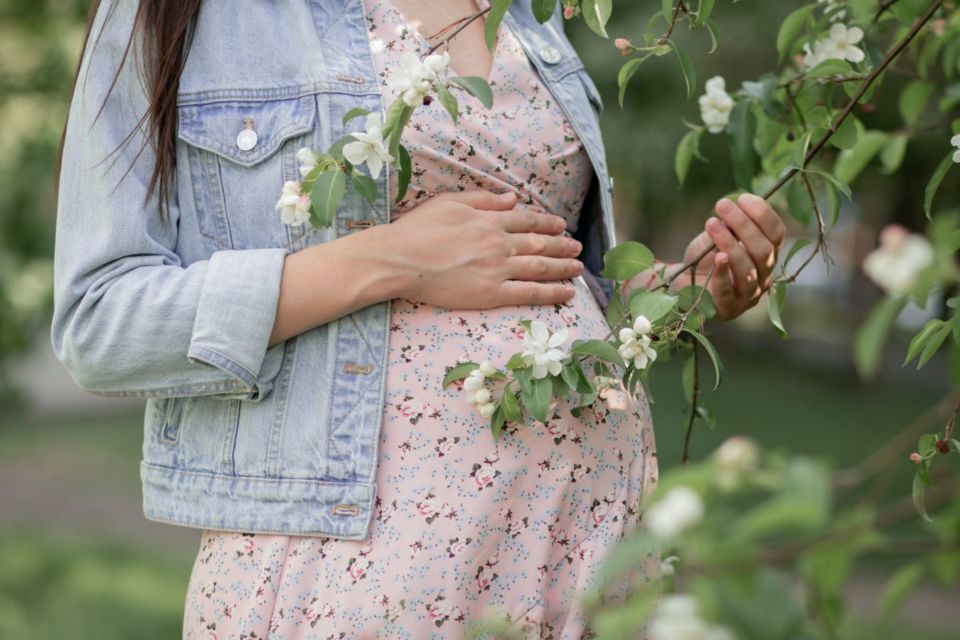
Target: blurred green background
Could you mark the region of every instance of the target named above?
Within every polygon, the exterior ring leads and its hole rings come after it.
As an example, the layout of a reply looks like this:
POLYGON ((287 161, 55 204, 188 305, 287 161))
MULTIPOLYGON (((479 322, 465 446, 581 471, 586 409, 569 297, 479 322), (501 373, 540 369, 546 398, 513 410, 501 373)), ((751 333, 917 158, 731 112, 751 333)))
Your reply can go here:
MULTIPOLYGON (((54 157, 68 102, 88 2, 67 0, 5 0, 0 6, 0 638, 177 638, 184 595, 200 531, 149 523, 141 516, 138 471, 143 403, 95 398, 77 389, 51 353, 49 341, 50 285, 55 214, 54 157)), ((880 379, 865 385, 853 372, 849 345, 852 332, 879 294, 857 267, 883 224, 894 220, 916 229, 923 227, 922 186, 943 153, 943 138, 933 133, 912 140, 903 169, 894 177, 868 171, 855 186, 856 201, 847 205, 832 236, 831 253, 836 263, 828 272, 818 260, 791 290, 785 318, 793 339, 781 341, 767 325, 762 305, 733 324, 713 327, 728 373, 724 386, 705 397, 720 421, 716 433, 700 427, 694 434, 694 456, 701 456, 732 433, 748 434, 764 445, 822 456, 841 466, 857 463, 950 390, 944 363, 936 361, 919 373, 899 368, 909 331, 940 311, 935 302, 929 309, 909 308, 887 354, 888 365, 880 379)), ((714 200, 733 188, 723 137, 705 136, 703 150, 710 163, 696 163, 683 192, 673 175, 673 149, 686 129, 681 120, 700 121, 696 102, 685 102, 679 70, 673 57, 648 62, 635 77, 623 111, 616 104, 616 74, 621 58, 613 46, 573 23, 570 34, 606 100, 603 124, 617 201, 620 239, 636 238, 650 245, 662 259, 679 259, 685 242, 700 229, 714 200)), ((708 56, 705 34, 676 34, 697 63, 700 80, 723 74, 730 90, 775 68, 774 36, 782 18, 800 3, 745 0, 718 8, 720 49, 708 56)), ((877 610, 886 565, 880 560, 866 564, 848 592, 855 620, 842 637, 956 638, 946 613, 960 594, 925 583, 894 622, 881 622, 877 610)), ((678 464, 685 413, 676 363, 662 363, 651 386, 661 465, 665 469, 678 464)), ((659 2, 616 2, 610 35, 636 38, 659 2)), ((878 101, 875 113, 860 116, 868 126, 896 127, 896 99, 878 101)), ((888 470, 890 495, 907 493, 912 470, 905 456, 888 470)), ((882 94, 894 96, 907 79, 890 74, 882 94)), ((945 184, 943 200, 960 202, 960 188, 945 184)), ((793 227, 796 238, 811 231, 793 227)))

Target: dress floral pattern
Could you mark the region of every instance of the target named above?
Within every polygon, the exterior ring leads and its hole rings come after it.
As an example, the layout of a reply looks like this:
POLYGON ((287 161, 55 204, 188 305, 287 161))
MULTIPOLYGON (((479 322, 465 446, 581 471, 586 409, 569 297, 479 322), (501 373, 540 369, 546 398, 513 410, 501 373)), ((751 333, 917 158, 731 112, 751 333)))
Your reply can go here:
MULTIPOLYGON (((441 388, 446 367, 460 360, 503 362, 522 349, 520 319, 541 320, 554 330, 567 326, 571 339, 606 336, 610 326, 582 278, 577 278, 575 299, 561 305, 515 306, 483 311, 446 310, 408 300, 394 300, 385 404, 376 479, 378 494, 369 536, 363 541, 206 531, 190 577, 183 636, 192 640, 330 638, 459 638, 485 616, 497 618, 528 637, 567 639, 590 637, 576 598, 595 583, 603 555, 637 523, 639 501, 656 480, 657 468, 649 408, 642 392, 633 398, 615 391, 576 418, 567 402, 553 404, 547 422, 508 423, 499 442, 459 387, 441 388)), ((564 216, 572 233, 591 178, 591 167, 578 138, 508 28, 502 26, 490 78, 495 96, 495 110, 487 110, 465 92, 458 92, 462 118, 456 128, 439 102, 418 110, 404 139, 415 164, 408 198, 393 207, 395 218, 437 192, 468 189, 515 190, 523 205, 564 216)), ((406 49, 423 53, 429 45, 388 0, 364 0, 372 47, 384 89, 406 49)))

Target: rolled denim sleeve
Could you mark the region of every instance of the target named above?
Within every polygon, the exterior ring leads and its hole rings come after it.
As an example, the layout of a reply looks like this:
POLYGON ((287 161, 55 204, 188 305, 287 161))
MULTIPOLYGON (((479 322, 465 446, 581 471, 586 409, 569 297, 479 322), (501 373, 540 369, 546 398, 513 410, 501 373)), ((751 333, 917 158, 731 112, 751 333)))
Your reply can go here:
POLYGON ((176 250, 179 225, 176 185, 170 190, 168 215, 159 216, 159 193, 145 199, 155 157, 151 146, 145 143, 147 96, 140 76, 137 44, 131 47, 111 92, 110 87, 125 52, 138 2, 122 0, 112 10, 103 2, 85 51, 69 113, 59 185, 54 264, 54 311, 51 332, 52 348, 79 386, 93 393, 108 396, 168 397, 201 395, 260 400, 269 392, 280 367, 284 343, 267 348, 275 319, 285 255, 290 251, 284 247, 216 251, 206 259, 184 264, 176 250))

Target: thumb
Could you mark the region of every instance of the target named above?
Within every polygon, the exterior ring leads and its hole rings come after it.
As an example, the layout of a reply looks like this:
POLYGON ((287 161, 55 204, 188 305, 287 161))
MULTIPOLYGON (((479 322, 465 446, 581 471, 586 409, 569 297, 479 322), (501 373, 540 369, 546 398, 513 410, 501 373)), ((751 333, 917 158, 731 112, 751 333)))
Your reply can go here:
POLYGON ((512 209, 516 203, 516 195, 512 192, 508 192, 497 194, 484 190, 467 190, 469 191, 447 192, 439 194, 435 197, 454 202, 457 202, 478 209, 499 211, 512 209))

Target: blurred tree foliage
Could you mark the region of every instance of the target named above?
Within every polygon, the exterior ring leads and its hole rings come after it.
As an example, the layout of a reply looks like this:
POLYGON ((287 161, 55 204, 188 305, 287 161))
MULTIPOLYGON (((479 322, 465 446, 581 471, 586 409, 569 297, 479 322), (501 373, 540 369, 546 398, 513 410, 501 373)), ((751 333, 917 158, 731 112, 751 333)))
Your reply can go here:
MULTIPOLYGON (((54 169, 59 139, 68 105, 88 2, 79 0, 5 0, 0 6, 0 364, 27 348, 33 340, 47 339, 43 329, 51 307, 53 236, 55 218, 55 196, 54 169)), ((0 367, 0 396, 8 400, 13 393, 4 371, 0 367)))
MULTIPOLYGON (((682 191, 672 168, 676 146, 687 130, 680 119, 702 125, 696 99, 685 101, 684 81, 673 55, 644 64, 632 79, 622 110, 617 104, 617 73, 623 58, 612 42, 618 36, 639 41, 647 20, 660 6, 655 1, 631 2, 614 0, 615 9, 607 29, 611 40, 601 40, 579 20, 568 21, 570 37, 605 100, 602 126, 612 175, 614 179, 621 240, 636 238, 657 250, 665 251, 664 260, 678 260, 681 256, 673 236, 685 241, 692 232, 700 231, 716 200, 735 188, 725 136, 705 135, 700 146, 709 163, 695 163, 682 191)), ((709 38, 679 28, 673 37, 694 61, 700 81, 695 95, 702 93, 704 80, 716 75, 724 76, 731 91, 777 67, 776 32, 786 16, 805 3, 799 1, 773 2, 748 0, 726 3, 714 13, 720 38, 716 53, 709 54, 709 38)), ((877 161, 858 179, 853 210, 868 227, 877 228, 888 222, 897 222, 919 231, 927 224, 923 211, 923 188, 944 153, 943 131, 914 134, 903 166, 893 175, 881 175, 877 161)), ((916 65, 906 62, 887 73, 882 90, 883 98, 854 112, 868 129, 894 130, 902 122, 895 98, 914 77, 916 65)), ((960 184, 944 184, 940 202, 960 201, 960 184)), ((786 204, 775 199, 772 203, 785 214, 786 204)), ((869 51, 874 59, 883 52, 869 51)))

